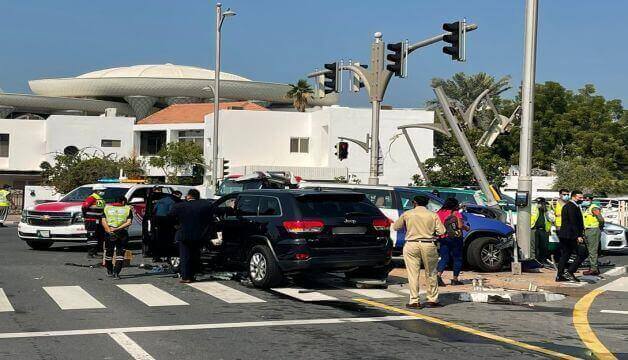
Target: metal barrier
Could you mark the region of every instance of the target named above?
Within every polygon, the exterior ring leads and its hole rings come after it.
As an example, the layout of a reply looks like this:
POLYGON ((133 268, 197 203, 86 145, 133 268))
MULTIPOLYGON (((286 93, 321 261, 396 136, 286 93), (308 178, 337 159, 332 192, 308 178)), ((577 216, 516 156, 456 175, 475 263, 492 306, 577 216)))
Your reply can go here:
POLYGON ((10 195, 12 203, 9 214, 21 214, 24 204, 24 190, 18 189, 12 189, 11 191, 11 195, 10 195))

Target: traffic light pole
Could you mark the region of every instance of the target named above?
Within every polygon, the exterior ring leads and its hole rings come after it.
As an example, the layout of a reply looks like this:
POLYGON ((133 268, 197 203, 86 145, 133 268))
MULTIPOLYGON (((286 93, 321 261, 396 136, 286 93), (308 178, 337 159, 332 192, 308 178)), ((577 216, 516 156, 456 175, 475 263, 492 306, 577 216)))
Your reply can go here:
POLYGON ((518 207, 517 216, 517 228, 516 232, 518 244, 521 250, 523 258, 527 259, 534 256, 530 253, 531 231, 530 225, 531 213, 531 207, 532 181, 531 177, 532 159, 533 135, 534 101, 534 93, 536 58, 536 41, 538 10, 538 0, 526 0, 525 31, 525 41, 522 92, 522 109, 520 143, 519 173, 517 194, 527 194, 527 201, 525 205, 518 207))

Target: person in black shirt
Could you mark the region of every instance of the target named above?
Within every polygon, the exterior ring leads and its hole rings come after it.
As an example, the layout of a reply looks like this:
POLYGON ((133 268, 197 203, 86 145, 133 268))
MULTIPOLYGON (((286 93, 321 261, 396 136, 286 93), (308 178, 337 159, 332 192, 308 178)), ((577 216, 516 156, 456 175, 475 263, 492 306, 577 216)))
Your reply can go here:
POLYGON ((210 230, 211 220, 211 206, 209 202, 200 199, 200 195, 199 191, 195 189, 190 189, 186 197, 187 201, 174 204, 170 210, 169 215, 179 226, 175 236, 175 240, 179 245, 180 266, 181 278, 181 283, 189 283, 195 281, 195 273, 199 270, 200 264, 200 251, 202 244, 210 230))
POLYGON ((580 204, 583 200, 583 195, 581 191, 575 190, 571 194, 571 199, 563 207, 561 215, 561 227, 558 233, 561 255, 559 263, 557 267, 557 274, 556 281, 568 281, 579 282, 575 275, 580 265, 587 256, 588 253, 584 245, 584 226, 583 215, 581 211, 580 204), (565 272, 565 268, 569 259, 574 251, 577 256, 575 260, 565 272))

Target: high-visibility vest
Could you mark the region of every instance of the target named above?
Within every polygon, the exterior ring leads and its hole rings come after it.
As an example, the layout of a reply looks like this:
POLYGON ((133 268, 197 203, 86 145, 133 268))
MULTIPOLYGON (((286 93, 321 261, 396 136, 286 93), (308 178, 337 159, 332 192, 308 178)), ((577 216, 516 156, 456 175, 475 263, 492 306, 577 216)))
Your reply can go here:
MULTIPOLYGON (((531 211, 531 228, 533 228, 538 219, 540 215, 539 207, 538 204, 532 204, 531 211)), ((551 223, 548 219, 547 214, 544 214, 545 219, 545 223, 544 226, 545 230, 549 232, 551 228, 551 223)))
POLYGON ((98 194, 96 193, 89 195, 96 200, 95 203, 90 206, 85 212, 85 216, 91 218, 95 218, 97 219, 101 217, 106 204, 105 200, 98 194))
POLYGON ((599 222, 598 218, 594 215, 592 211, 596 208, 599 208, 599 206, 594 204, 592 204, 583 212, 584 226, 586 228, 599 228, 599 222))
POLYGON ((558 200, 554 208, 555 220, 555 226, 560 229, 562 221, 561 217, 562 213, 562 208, 563 210, 564 204, 559 200, 558 200))
POLYGON ((104 207, 104 215, 108 225, 111 227, 116 227, 116 228, 125 223, 129 216, 131 211, 131 207, 127 205, 119 206, 109 205, 104 207))
POLYGON ((10 193, 10 191, 3 189, 1 190, 0 191, 0 206, 10 206, 10 202, 8 201, 8 197, 10 193))

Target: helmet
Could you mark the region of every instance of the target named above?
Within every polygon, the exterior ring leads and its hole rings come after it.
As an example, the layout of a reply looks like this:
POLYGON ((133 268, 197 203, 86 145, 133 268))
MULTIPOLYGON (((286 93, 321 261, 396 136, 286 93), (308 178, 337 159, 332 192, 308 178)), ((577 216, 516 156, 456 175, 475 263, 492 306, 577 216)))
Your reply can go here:
POLYGON ((93 191, 105 191, 106 189, 106 187, 105 186, 101 184, 96 184, 98 185, 94 185, 92 188, 93 191))

